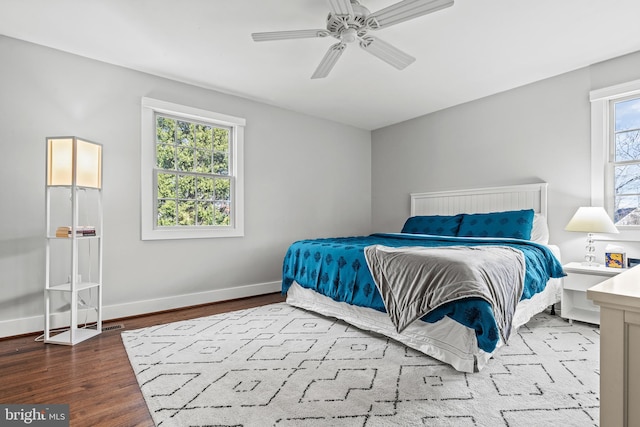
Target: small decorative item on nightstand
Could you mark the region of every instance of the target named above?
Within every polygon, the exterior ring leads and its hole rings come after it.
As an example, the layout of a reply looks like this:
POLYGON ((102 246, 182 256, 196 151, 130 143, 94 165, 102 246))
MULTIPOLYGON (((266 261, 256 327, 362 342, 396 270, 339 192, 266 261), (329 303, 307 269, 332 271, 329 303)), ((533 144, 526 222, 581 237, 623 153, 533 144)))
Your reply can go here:
POLYGON ((612 268, 624 268, 627 266, 626 253, 623 247, 619 246, 612 245, 608 245, 605 249, 605 266, 612 268))
POLYGON ((624 268, 626 264, 626 257, 625 253, 605 252, 605 266, 611 268, 624 268))

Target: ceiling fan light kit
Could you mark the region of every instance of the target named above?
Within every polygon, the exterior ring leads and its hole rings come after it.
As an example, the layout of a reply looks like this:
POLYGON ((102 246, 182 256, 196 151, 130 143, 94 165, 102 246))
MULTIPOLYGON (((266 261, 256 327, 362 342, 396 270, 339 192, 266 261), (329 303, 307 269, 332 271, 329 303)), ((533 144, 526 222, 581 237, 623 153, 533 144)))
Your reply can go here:
POLYGON ((323 78, 328 75, 344 51, 347 45, 358 41, 362 49, 398 69, 402 70, 415 61, 415 58, 384 41, 367 34, 371 30, 378 30, 449 7, 454 4, 454 0, 404 0, 373 13, 363 6, 356 0, 328 0, 330 9, 327 19, 326 29, 296 30, 252 33, 253 41, 270 41, 307 38, 320 38, 331 36, 339 40, 337 44, 331 46, 312 75, 312 79, 323 78))

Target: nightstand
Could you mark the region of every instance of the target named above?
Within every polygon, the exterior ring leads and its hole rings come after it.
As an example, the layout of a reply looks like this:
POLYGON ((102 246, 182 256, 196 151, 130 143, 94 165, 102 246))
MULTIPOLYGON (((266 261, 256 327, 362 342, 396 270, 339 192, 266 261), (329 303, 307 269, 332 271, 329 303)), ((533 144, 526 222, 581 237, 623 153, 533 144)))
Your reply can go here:
POLYGON ((563 287, 561 303, 561 316, 571 321, 576 320, 594 324, 600 324, 600 316, 599 307, 586 298, 586 293, 587 289, 609 278, 626 271, 628 269, 610 268, 602 265, 596 266, 586 266, 579 262, 572 262, 562 266, 567 276, 563 278, 563 287))

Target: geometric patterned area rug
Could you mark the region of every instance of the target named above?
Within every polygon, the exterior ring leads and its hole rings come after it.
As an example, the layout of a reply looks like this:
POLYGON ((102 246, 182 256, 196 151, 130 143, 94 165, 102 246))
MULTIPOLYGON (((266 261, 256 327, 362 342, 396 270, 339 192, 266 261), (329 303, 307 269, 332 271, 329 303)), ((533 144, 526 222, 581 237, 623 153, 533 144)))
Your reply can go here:
POLYGON ((541 312, 517 332, 480 373, 463 373, 390 339, 354 328, 341 321, 319 315, 281 303, 123 332, 122 338, 143 395, 156 426, 457 426, 541 426, 547 424, 566 426, 598 426, 599 415, 599 328, 575 322, 571 325, 560 317, 541 312))

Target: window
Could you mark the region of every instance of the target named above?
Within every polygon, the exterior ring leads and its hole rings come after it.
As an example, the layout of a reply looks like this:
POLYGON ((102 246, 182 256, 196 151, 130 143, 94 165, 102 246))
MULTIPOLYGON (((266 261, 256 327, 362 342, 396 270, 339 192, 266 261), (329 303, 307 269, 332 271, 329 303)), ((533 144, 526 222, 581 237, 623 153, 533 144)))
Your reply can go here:
POLYGON ((592 110, 592 204, 604 206, 618 227, 640 230, 640 80, 594 91, 590 95, 592 110))
POLYGON ((628 99, 611 101, 610 109, 613 116, 611 121, 610 152, 609 164, 614 176, 610 179, 613 184, 613 214, 614 222, 618 225, 640 225, 640 100, 640 94, 628 99))
POLYGON ((244 119, 234 117, 148 98, 142 98, 142 136, 141 140, 142 166, 142 240, 222 237, 243 236, 243 185, 242 164, 244 119))

